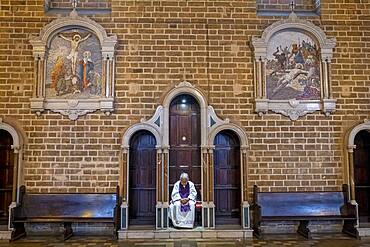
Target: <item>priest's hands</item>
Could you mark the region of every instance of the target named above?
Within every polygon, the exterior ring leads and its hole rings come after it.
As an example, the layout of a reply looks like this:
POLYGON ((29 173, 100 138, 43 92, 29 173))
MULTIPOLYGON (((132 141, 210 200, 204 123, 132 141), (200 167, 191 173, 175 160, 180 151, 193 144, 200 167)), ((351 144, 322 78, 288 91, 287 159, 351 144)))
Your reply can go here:
POLYGON ((183 204, 189 203, 187 202, 191 199, 187 198, 184 198, 179 201, 183 204))

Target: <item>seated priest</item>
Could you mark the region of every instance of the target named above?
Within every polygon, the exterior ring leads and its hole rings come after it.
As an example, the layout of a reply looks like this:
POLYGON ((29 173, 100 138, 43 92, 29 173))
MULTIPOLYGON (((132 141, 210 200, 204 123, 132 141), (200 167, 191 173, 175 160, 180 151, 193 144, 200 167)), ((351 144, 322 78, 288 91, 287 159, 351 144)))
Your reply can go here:
POLYGON ((189 181, 189 177, 187 173, 182 173, 180 176, 180 180, 175 183, 171 196, 172 200, 169 207, 169 217, 172 221, 174 227, 183 228, 193 228, 194 224, 195 212, 195 203, 197 192, 193 183, 189 181))

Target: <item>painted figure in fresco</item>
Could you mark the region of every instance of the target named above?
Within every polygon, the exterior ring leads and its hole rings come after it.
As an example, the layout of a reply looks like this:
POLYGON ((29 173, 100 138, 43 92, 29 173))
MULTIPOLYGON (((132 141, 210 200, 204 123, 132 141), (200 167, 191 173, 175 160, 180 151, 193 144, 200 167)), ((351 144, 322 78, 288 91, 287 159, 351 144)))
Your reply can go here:
POLYGON ((299 63, 294 67, 296 68, 285 71, 288 72, 282 76, 279 80, 276 86, 273 90, 272 95, 276 94, 278 91, 284 88, 293 82, 293 80, 297 78, 300 75, 308 75, 308 72, 305 70, 303 70, 303 65, 299 63))
POLYGON ((82 88, 85 89, 92 84, 93 80, 94 73, 93 72, 94 68, 94 64, 91 58, 91 52, 89 51, 85 51, 83 54, 83 59, 80 60, 79 65, 79 69, 78 74, 79 78, 82 83, 82 88))
POLYGON ((290 32, 286 33, 282 33, 275 37, 275 39, 270 42, 268 57, 266 63, 266 87, 268 98, 275 100, 302 99, 306 99, 308 100, 320 98, 320 55, 315 42, 309 37, 304 34, 290 32))
POLYGON ((71 60, 71 63, 72 75, 76 75, 76 69, 78 57, 78 50, 80 43, 88 39, 91 35, 92 34, 89 34, 83 38, 82 38, 80 34, 74 34, 72 38, 70 39, 66 37, 61 34, 59 34, 59 37, 63 38, 65 40, 70 42, 71 48, 70 54, 67 57, 67 59, 71 60))
POLYGON ((286 65, 287 58, 285 53, 283 52, 280 53, 279 47, 277 47, 275 53, 274 51, 273 55, 277 61, 281 69, 284 69, 286 65))
POLYGON ((195 214, 195 203, 197 192, 193 183, 189 181, 189 177, 187 173, 182 173, 180 176, 180 180, 175 183, 171 196, 172 201, 169 207, 169 217, 172 221, 173 225, 180 228, 193 228, 194 224, 195 214))
POLYGON ((295 98, 301 100, 308 99, 313 96, 317 98, 320 97, 320 85, 317 80, 313 79, 306 84, 302 93, 295 98))
POLYGON ((68 93, 70 89, 71 85, 71 77, 68 73, 68 70, 64 58, 60 56, 61 57, 58 57, 51 74, 51 88, 54 88, 57 96, 59 96, 68 93))

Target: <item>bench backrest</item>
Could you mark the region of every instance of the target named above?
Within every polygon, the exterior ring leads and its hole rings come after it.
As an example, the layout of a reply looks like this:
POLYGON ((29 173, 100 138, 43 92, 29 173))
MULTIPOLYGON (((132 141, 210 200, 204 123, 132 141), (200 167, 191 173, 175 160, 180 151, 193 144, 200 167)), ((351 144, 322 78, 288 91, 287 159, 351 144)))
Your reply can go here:
POLYGON ((62 194, 28 194, 28 193, 23 196, 21 213, 23 217, 32 218, 114 218, 114 210, 117 204, 117 195, 115 194, 62 194))
POLYGON ((258 189, 255 189, 255 201, 261 208, 261 217, 269 217, 278 216, 284 217, 307 216, 305 217, 314 216, 339 216, 345 214, 345 209, 344 205, 347 203, 346 199, 346 195, 343 191, 327 192, 258 192, 258 189))

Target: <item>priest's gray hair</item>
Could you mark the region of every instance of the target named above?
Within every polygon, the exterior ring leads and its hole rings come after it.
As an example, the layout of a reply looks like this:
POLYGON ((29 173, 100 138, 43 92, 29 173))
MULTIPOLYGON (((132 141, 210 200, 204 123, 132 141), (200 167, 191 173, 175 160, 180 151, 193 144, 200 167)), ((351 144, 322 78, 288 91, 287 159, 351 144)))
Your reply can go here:
POLYGON ((180 179, 180 180, 185 179, 188 181, 189 181, 189 175, 187 173, 183 172, 182 174, 181 172, 180 179))

